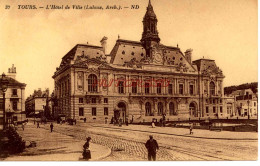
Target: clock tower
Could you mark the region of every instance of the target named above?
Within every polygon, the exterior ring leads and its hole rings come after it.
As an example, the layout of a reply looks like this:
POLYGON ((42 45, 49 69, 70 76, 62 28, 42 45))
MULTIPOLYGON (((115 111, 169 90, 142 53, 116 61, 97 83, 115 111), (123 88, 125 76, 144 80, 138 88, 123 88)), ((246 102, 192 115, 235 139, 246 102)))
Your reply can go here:
POLYGON ((151 4, 151 1, 149 0, 149 1, 146 13, 143 19, 143 30, 141 42, 146 51, 146 59, 148 59, 152 58, 153 55, 152 54, 153 51, 151 50, 155 47, 158 47, 158 45, 160 41, 160 39, 158 35, 157 27, 157 23, 158 21, 156 16, 153 10, 153 8, 151 4))

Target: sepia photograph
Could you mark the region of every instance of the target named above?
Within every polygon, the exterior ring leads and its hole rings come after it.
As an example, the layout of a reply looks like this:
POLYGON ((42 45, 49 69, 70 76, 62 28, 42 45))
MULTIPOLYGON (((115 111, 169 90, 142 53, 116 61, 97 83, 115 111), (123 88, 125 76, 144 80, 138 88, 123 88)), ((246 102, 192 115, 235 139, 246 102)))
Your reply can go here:
POLYGON ((194 161, 249 161, 255 164, 258 159, 258 0, 252 0, 53 0, 0 0, 0 163, 7 163, 11 161, 72 161, 82 163, 97 161, 107 162, 124 161, 187 161, 188 164, 194 161))

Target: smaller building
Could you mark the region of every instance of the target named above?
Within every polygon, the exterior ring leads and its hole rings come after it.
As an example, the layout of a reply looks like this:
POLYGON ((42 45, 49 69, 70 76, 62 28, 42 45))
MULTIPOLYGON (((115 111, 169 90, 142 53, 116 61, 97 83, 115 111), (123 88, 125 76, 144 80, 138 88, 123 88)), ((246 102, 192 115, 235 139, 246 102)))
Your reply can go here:
POLYGON ((3 111, 4 103, 5 102, 5 112, 6 118, 5 122, 10 124, 16 121, 21 121, 25 120, 25 90, 26 84, 20 82, 16 80, 16 66, 15 68, 13 64, 12 67, 8 69, 8 74, 6 75, 3 73, 0 77, 0 87, 2 87, 4 81, 7 86, 7 89, 5 93, 5 100, 4 102, 3 95, 4 91, 0 90, 0 127, 1 129, 3 125, 4 109, 3 111))
POLYGON ((232 94, 235 98, 236 102, 236 107, 237 115, 243 117, 257 117, 258 109, 257 94, 253 93, 254 92, 250 89, 245 89, 243 90, 237 90, 233 92, 232 92, 231 96, 232 94))
POLYGON ((34 115, 39 116, 44 115, 45 117, 49 117, 51 115, 48 102, 50 97, 49 96, 49 89, 47 88, 46 90, 42 91, 40 87, 38 90, 34 90, 34 93, 27 98, 25 102, 26 108, 26 115, 30 117, 34 117, 34 115))

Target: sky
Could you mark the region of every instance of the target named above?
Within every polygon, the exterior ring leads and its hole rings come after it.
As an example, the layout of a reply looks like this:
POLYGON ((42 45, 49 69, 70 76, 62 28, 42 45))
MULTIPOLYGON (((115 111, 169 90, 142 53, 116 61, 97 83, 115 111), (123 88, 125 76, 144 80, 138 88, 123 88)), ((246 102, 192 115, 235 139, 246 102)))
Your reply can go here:
MULTIPOLYGON (((110 52, 116 41, 119 35, 121 39, 140 41, 142 33, 142 21, 149 0, 40 0, 0 0, 0 73, 7 72, 13 63, 17 69, 17 80, 27 84, 26 89, 26 96, 32 94, 34 90, 39 88, 43 89, 48 88, 52 91, 54 86, 54 81, 52 77, 56 69, 59 65, 63 56, 77 44, 85 44, 87 43, 100 46, 100 41, 104 35, 108 37, 108 52, 110 52), (139 9, 107 10, 49 10, 45 9, 25 10, 18 9, 18 5, 33 5, 46 7, 46 5, 63 5, 93 5, 106 7, 106 5, 118 5, 129 7, 132 5, 139 5, 139 9), (5 9, 6 5, 10 5, 10 9, 5 9)), ((258 7, 257 0, 151 0, 155 12, 157 16, 159 36, 162 44, 170 46, 179 46, 183 53, 189 48, 193 49, 192 60, 203 58, 214 59, 225 75, 224 86, 237 85, 244 83, 258 81, 258 40, 257 13, 258 7)))

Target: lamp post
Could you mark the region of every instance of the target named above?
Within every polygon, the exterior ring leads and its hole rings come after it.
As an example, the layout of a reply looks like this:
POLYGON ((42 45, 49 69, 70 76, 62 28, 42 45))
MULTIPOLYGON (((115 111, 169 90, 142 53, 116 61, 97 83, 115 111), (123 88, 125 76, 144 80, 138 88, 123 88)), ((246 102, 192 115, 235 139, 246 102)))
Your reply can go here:
POLYGON ((6 76, 3 72, 0 83, 0 89, 3 93, 3 130, 5 130, 6 124, 6 120, 5 105, 5 92, 7 91, 8 83, 9 83, 7 79, 6 80, 6 76))
POLYGON ((249 114, 250 114, 249 107, 250 102, 249 99, 249 92, 247 95, 247 99, 248 109, 248 119, 250 119, 250 115, 249 114))

